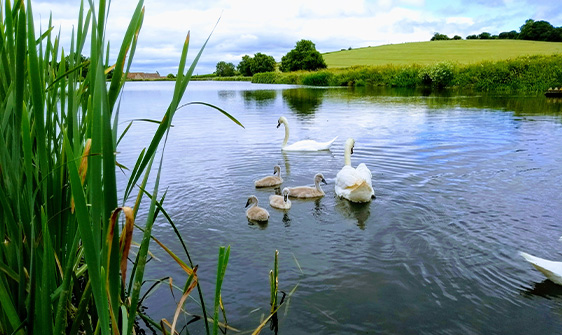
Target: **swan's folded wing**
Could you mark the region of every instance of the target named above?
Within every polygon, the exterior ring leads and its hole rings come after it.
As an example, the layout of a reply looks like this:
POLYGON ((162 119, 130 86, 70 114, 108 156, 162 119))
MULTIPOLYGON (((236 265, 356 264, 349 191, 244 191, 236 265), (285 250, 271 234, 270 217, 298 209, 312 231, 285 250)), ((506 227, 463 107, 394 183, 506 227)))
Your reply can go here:
POLYGON ((336 177, 336 181, 335 185, 336 189, 336 193, 338 194, 338 188, 343 192, 349 192, 359 187, 364 183, 364 179, 362 179, 355 169, 350 166, 346 165, 339 171, 336 177))
POLYGON ((372 188, 372 173, 364 163, 362 163, 358 165, 356 169, 357 174, 363 178, 372 188))

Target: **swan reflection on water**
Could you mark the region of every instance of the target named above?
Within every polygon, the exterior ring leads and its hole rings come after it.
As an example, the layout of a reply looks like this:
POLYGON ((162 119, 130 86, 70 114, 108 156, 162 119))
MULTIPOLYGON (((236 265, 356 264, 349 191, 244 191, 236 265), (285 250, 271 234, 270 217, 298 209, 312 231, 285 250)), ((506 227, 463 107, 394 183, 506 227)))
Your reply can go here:
POLYGON ((357 222, 357 226, 361 229, 365 229, 367 220, 369 219, 371 202, 361 203, 357 203, 351 202, 345 199, 338 198, 336 200, 335 208, 342 216, 346 218, 357 222))
POLYGON ((522 287, 520 292, 523 297, 532 298, 537 296, 549 299, 553 299, 554 298, 558 299, 562 298, 562 286, 555 283, 548 279, 543 280, 545 281, 539 282, 535 282, 531 288, 524 288, 522 287))

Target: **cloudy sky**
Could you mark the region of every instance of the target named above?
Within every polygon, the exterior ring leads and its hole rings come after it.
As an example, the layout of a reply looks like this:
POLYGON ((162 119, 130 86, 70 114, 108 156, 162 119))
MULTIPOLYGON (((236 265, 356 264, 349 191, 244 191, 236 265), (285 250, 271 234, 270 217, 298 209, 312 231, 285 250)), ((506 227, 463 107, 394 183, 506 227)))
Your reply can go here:
MULTIPOLYGON (((272 56, 278 61, 302 39, 311 40, 321 53, 343 49, 422 41, 427 41, 437 32, 451 36, 459 35, 464 38, 468 35, 488 32, 492 34, 519 29, 527 19, 544 20, 557 27, 562 26, 562 2, 555 0, 382 0, 239 0, 235 1, 219 0, 145 0, 145 17, 131 71, 156 72, 161 74, 176 73, 182 46, 187 32, 191 31, 190 54, 192 59, 211 32, 216 22, 220 20, 205 50, 195 72, 199 74, 212 73, 218 61, 232 62, 236 66, 244 55, 252 56, 259 52, 272 56)), ((76 25, 79 6, 79 0, 62 0, 54 1, 32 0, 32 5, 37 24, 41 24, 44 31, 51 12, 55 28, 60 29, 62 44, 69 51, 69 38, 72 27, 76 25)), ((107 31, 107 36, 116 52, 137 2, 133 0, 114 0, 111 5, 107 31)))

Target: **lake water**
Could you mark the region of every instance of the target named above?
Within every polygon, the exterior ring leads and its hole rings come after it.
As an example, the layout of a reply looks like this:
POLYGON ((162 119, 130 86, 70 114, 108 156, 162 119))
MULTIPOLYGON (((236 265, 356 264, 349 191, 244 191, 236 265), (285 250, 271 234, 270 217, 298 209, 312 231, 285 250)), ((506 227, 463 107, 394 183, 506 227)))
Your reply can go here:
MULTIPOLYGON (((526 97, 512 98, 410 91, 333 88, 310 88, 276 85, 258 85, 242 82, 191 82, 183 102, 205 101, 228 111, 245 126, 245 130, 209 107, 195 105, 180 109, 175 116, 165 152, 160 190, 168 189, 164 207, 179 228, 198 271, 208 309, 212 316, 218 247, 231 245, 231 254, 221 295, 230 325, 245 332, 254 330, 269 310, 269 272, 273 265, 275 250, 279 250, 279 288, 287 293, 296 288, 279 315, 279 334, 560 334, 562 330, 562 288, 552 283, 517 254, 519 249, 544 258, 562 261, 562 161, 562 105, 559 101, 526 97), (376 198, 368 204, 352 204, 335 196, 334 178, 343 165, 344 142, 350 136, 356 141, 351 165, 366 164, 372 172, 376 198), (327 196, 313 201, 294 200, 289 212, 272 209, 267 202, 274 189, 255 189, 252 181, 272 173, 275 164, 280 164, 285 186, 311 185, 314 174, 322 172, 329 184, 323 186, 327 196), (288 117, 291 131, 289 143, 308 138, 323 141, 339 136, 329 152, 281 152, 284 129, 276 127, 279 116, 288 117), (271 215, 267 225, 250 225, 245 216, 246 199, 254 193, 271 215)), ((174 82, 127 83, 121 101, 120 130, 132 119, 161 119, 172 94, 174 82)), ((136 121, 118 148, 117 161, 132 168, 141 149, 148 145, 156 125, 136 121)), ((182 286, 187 276, 155 243, 151 249, 160 260, 150 261, 146 278, 174 277, 174 283, 182 286)), ((165 284, 145 302, 151 317, 172 319, 179 292, 173 297, 165 284)), ((183 252, 169 224, 160 216, 154 228, 154 235, 181 256, 183 252)), ((200 320, 188 327, 193 334, 205 332, 200 320)), ((200 307, 188 300, 185 310, 200 315, 200 307)), ((118 181, 123 189, 128 176, 127 171, 118 181)), ((261 334, 273 333, 267 327, 261 334)))

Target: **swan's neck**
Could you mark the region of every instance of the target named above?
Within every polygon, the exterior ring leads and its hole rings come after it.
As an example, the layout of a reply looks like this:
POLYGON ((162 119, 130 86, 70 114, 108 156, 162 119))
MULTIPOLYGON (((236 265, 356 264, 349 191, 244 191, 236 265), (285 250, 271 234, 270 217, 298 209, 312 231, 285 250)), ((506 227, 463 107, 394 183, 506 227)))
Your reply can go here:
POLYGON ((320 180, 316 180, 315 182, 315 186, 318 191, 322 191, 320 184, 321 181, 320 180))
POLYGON ((351 148, 352 148, 350 144, 346 144, 344 155, 344 159, 345 165, 351 165, 351 148))
POLYGON ((288 141, 289 135, 289 127, 286 121, 284 120, 282 120, 282 122, 284 126, 285 130, 285 134, 284 139, 282 145, 282 147, 285 147, 288 141))

